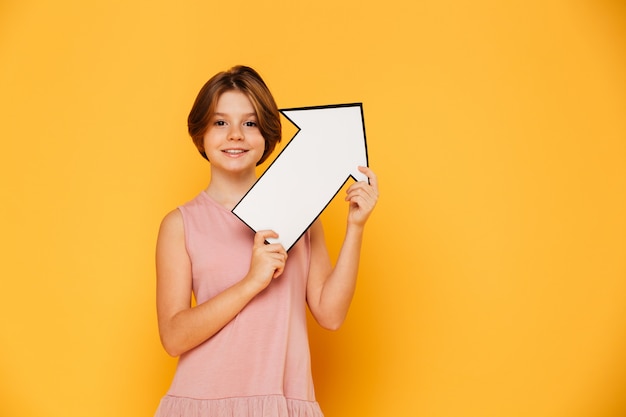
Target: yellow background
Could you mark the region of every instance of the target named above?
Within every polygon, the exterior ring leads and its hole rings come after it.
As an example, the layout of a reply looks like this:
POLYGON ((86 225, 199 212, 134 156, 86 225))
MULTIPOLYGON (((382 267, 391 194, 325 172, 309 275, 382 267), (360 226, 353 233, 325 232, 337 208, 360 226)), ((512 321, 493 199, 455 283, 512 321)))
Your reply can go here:
MULTIPOLYGON (((382 199, 369 224, 358 290, 346 325, 335 334, 311 327, 313 362, 318 398, 327 416, 518 417, 616 417, 626 415, 626 8, 624 2, 604 0, 485 0, 291 1, 3 0, 0 4, 1 271, 0 292, 0 415, 15 417, 151 416, 171 379, 175 363, 160 347, 156 326, 153 253, 158 223, 167 211, 191 198, 207 184, 208 167, 196 152, 186 134, 186 115, 199 88, 211 74, 239 63, 251 65, 264 75, 281 108, 363 101, 371 166, 379 173, 382 199)), ((346 205, 338 198, 323 215, 333 255, 342 236, 346 205)))

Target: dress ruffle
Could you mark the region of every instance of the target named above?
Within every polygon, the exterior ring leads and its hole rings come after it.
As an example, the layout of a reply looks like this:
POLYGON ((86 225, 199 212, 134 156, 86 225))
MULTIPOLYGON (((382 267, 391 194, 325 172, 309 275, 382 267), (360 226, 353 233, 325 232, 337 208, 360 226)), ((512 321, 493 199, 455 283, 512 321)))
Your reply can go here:
POLYGON ((318 402, 289 399, 279 395, 243 397, 220 399, 195 399, 166 395, 162 399, 154 417, 324 417, 318 402))

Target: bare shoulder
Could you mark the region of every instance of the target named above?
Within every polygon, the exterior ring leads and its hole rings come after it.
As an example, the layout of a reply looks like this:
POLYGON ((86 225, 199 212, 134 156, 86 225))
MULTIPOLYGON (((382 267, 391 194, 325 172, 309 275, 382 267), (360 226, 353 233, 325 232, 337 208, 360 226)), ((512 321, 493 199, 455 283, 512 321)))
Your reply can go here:
POLYGON ((157 253, 165 251, 169 253, 172 249, 184 244, 184 226, 182 214, 179 209, 174 209, 165 215, 161 223, 159 230, 157 242, 157 253))
POLYGON ((186 248, 184 227, 182 213, 177 208, 168 213, 162 220, 157 240, 156 251, 157 273, 157 277, 177 277, 182 276, 184 272, 188 270, 190 261, 187 252, 186 248))
POLYGON ((177 233, 183 232, 184 227, 183 222, 182 214, 178 208, 176 208, 165 215, 161 223, 160 228, 160 234, 165 233, 177 233))

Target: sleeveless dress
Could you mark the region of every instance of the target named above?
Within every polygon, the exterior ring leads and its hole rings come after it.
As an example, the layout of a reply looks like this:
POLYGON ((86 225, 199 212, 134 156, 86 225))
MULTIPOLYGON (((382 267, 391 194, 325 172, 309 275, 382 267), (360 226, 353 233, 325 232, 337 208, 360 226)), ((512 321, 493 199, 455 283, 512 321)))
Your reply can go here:
MULTIPOLYGON (((308 231, 290 250, 283 274, 260 293, 227 325, 205 342, 180 356, 175 375, 169 390, 160 403, 154 417, 324 417, 315 398, 311 370, 306 318, 306 288, 310 257, 310 237, 308 231)), ((192 263, 193 293, 199 305, 240 280, 249 271, 254 232, 231 212, 213 200, 203 191, 194 199, 180 207, 184 224, 186 248, 192 263)))

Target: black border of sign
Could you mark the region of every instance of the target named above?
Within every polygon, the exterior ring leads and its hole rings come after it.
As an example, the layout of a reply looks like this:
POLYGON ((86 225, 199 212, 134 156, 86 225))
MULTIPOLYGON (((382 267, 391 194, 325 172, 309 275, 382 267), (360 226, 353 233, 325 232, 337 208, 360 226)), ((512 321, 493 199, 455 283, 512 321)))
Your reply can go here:
MULTIPOLYGON (((275 162, 279 159, 302 129, 283 112, 297 111, 301 111, 332 108, 353 107, 360 107, 365 153, 366 163, 369 168, 369 155, 368 151, 363 106, 363 102, 356 102, 354 103, 349 103, 330 105, 326 105, 302 107, 279 109, 279 112, 291 123, 298 129, 297 131, 260 177, 257 179, 253 185, 233 208, 231 212, 252 230, 256 233, 253 227, 252 227, 241 218, 234 211, 241 202, 263 177, 275 162)), ((331 198, 326 202, 324 206, 307 227, 287 250, 288 251, 293 247, 319 217, 332 201, 350 178, 357 180, 351 173, 346 178, 339 188, 335 192, 331 198)))

